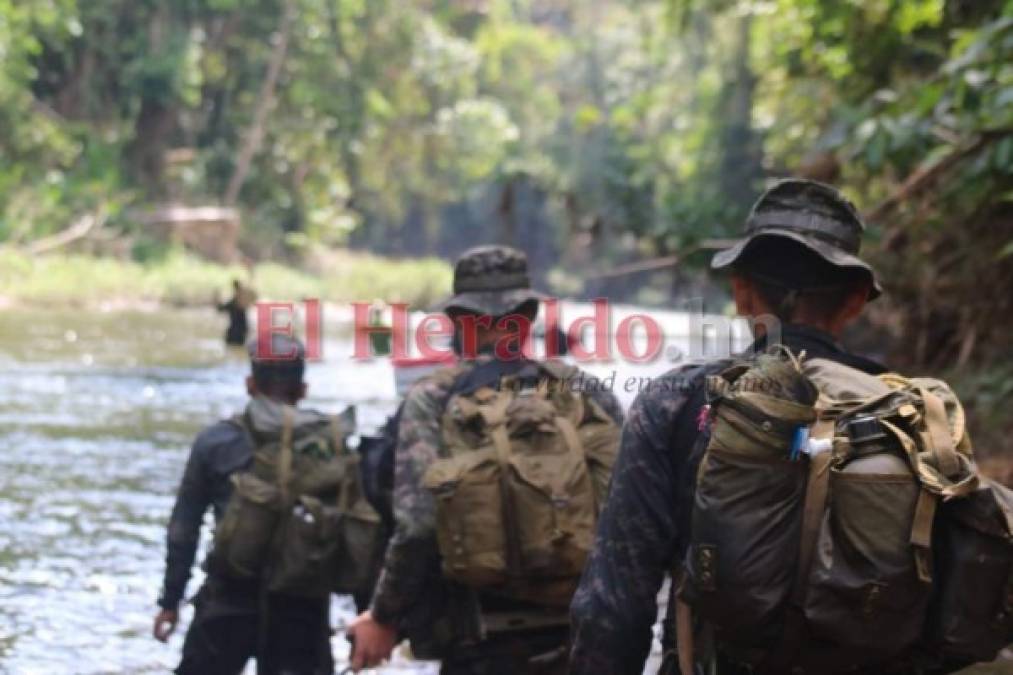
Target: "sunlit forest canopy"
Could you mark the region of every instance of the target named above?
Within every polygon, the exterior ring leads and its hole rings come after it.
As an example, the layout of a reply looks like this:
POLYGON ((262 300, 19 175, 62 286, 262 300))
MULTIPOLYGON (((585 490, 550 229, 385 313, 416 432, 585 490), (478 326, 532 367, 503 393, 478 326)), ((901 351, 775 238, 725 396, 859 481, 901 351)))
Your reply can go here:
POLYGON ((160 250, 147 240, 144 212, 166 205, 237 207, 242 215, 241 248, 250 258, 294 261, 320 247, 351 247, 394 256, 453 255, 472 244, 496 239, 527 248, 542 283, 560 292, 586 296, 602 293, 650 304, 712 291, 704 273, 713 240, 733 236, 765 180, 800 174, 837 184, 858 203, 872 224, 866 252, 881 268, 889 295, 871 316, 898 339, 908 360, 928 365, 984 360, 1006 351, 1013 282, 1013 2, 994 0, 417 0, 0 0, 0 239, 15 247, 63 231, 90 214, 119 245, 108 250, 142 260, 160 250))

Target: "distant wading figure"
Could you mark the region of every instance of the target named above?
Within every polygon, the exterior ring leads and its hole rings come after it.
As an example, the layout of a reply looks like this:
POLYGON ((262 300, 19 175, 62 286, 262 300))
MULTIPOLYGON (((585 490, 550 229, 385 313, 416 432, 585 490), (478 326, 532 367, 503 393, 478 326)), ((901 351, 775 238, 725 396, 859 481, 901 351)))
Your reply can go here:
POLYGON ((246 343, 248 332, 248 319, 247 314, 248 310, 254 303, 256 299, 255 291, 251 288, 242 284, 239 279, 234 279, 232 283, 233 287, 232 297, 224 303, 217 304, 218 311, 228 315, 229 323, 225 333, 225 343, 234 346, 241 346, 246 343))

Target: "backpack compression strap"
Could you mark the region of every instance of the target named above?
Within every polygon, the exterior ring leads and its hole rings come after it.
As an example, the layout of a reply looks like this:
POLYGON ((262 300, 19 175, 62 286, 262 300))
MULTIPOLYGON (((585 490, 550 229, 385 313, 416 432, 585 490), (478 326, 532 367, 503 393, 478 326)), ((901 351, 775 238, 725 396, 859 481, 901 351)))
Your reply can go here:
POLYGON ((329 419, 329 424, 333 442, 335 454, 341 455, 345 453, 343 426, 339 415, 331 415, 329 419))
POLYGON ((289 406, 283 406, 283 421, 280 440, 280 448, 277 473, 278 484, 282 503, 288 506, 290 495, 289 496, 293 459, 293 451, 292 440, 294 420, 293 409, 289 406))
POLYGON ((960 473, 961 465, 954 448, 954 440, 951 434, 944 403, 941 399, 924 388, 919 388, 918 391, 924 403, 926 431, 923 436, 923 442, 926 447, 931 449, 938 470, 947 478, 954 479, 960 473))
MULTIPOLYGON (((478 409, 486 424, 490 429, 489 434, 492 440, 500 470, 499 475, 501 498, 501 508, 508 532, 516 526, 514 512, 505 483, 507 473, 509 469, 509 460, 511 449, 506 423, 506 411, 513 398, 505 392, 501 392, 500 396, 491 405, 479 405, 478 409)), ((519 553, 511 546, 507 546, 506 551, 507 570, 520 570, 519 553)))
MULTIPOLYGON (((810 457, 809 471, 804 499, 797 566, 781 639, 758 670, 765 673, 783 673, 795 658, 802 643, 805 623, 804 606, 808 578, 829 493, 830 466, 833 455, 832 451, 825 451, 810 457)), ((814 426, 810 437, 817 439, 832 437, 834 432, 834 419, 820 418, 814 426)))

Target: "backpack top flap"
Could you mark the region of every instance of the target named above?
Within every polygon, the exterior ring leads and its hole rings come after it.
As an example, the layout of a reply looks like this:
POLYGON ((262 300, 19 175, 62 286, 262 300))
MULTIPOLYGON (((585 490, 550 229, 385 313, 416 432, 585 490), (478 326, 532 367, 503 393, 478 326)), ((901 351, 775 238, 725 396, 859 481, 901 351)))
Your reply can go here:
POLYGON ((608 451, 614 443, 597 443, 594 437, 601 436, 618 441, 618 427, 593 399, 574 387, 573 380, 579 369, 557 362, 536 362, 530 361, 506 370, 490 368, 488 377, 468 377, 471 387, 454 387, 441 420, 442 435, 446 447, 451 455, 491 445, 491 429, 503 423, 510 438, 529 437, 535 432, 555 433, 558 429, 557 420, 563 419, 579 431, 582 443, 597 462, 611 466, 613 459, 608 451))
POLYGON ((966 426, 966 417, 961 403, 949 385, 938 379, 921 377, 913 378, 906 378, 894 373, 888 373, 879 377, 886 383, 894 389, 912 389, 924 391, 933 395, 941 401, 952 437, 955 451, 969 457, 973 456, 973 447, 966 426))
POLYGON ((312 410, 303 410, 261 397, 251 401, 240 421, 249 433, 254 445, 254 474, 266 482, 276 483, 292 497, 301 494, 324 496, 337 494, 346 482, 346 474, 358 458, 346 452, 345 441, 354 424, 354 408, 347 409, 338 416, 328 416, 312 410))
POLYGON ((824 415, 838 419, 837 436, 845 435, 846 423, 860 415, 872 415, 878 418, 884 431, 894 438, 911 462, 924 488, 949 499, 968 494, 977 486, 977 474, 973 464, 971 443, 966 431, 965 415, 959 401, 948 385, 939 380, 928 378, 905 378, 893 373, 873 376, 848 366, 824 359, 811 359, 803 362, 803 371, 820 389, 819 407, 824 411, 824 415))
POLYGON ((803 360, 802 371, 817 387, 824 401, 838 403, 856 402, 863 401, 889 393, 892 389, 887 382, 880 378, 857 369, 831 360, 815 358, 803 360))

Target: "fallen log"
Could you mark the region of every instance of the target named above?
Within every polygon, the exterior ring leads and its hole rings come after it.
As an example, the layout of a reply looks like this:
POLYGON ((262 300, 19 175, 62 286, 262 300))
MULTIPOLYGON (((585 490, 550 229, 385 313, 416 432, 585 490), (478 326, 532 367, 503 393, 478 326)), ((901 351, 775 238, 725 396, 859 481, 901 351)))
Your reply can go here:
POLYGON ((35 240, 24 247, 29 254, 35 255, 53 251, 85 237, 94 230, 101 228, 105 224, 106 216, 103 212, 85 214, 80 217, 71 225, 62 231, 50 236, 35 240))

